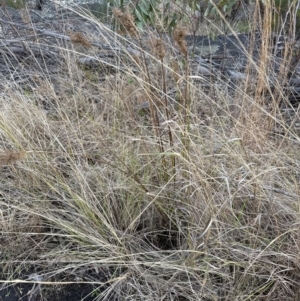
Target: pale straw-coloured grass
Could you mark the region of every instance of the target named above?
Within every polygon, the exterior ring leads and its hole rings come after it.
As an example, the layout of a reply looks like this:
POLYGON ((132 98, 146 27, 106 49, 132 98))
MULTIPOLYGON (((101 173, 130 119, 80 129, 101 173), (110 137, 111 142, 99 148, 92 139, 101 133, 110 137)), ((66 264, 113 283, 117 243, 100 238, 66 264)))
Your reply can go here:
MULTIPOLYGON (((170 57, 157 39, 155 49, 144 47, 145 53, 126 54, 126 65, 120 52, 116 50, 115 73, 106 75, 106 81, 99 81, 100 69, 86 70, 75 63, 79 53, 69 48, 64 53, 66 64, 59 76, 63 88, 58 94, 46 75, 35 90, 10 89, 0 100, 0 165, 2 177, 0 207, 1 247, 0 260, 3 283, 11 284, 28 274, 33 265, 45 283, 52 282, 64 283, 66 274, 73 282, 88 282, 94 285, 97 300, 280 300, 296 300, 299 293, 299 138, 292 129, 263 105, 257 93, 247 94, 243 86, 239 87, 235 99, 216 89, 215 94, 207 94, 188 78, 192 70, 187 67, 173 69, 170 57), (271 127, 265 127, 267 117, 275 122, 280 122, 286 131, 282 136, 273 136, 271 127), (172 107, 164 95, 170 84, 177 91, 172 97, 177 106, 172 107), (136 108, 147 100, 150 109, 142 110, 136 108)), ((268 60, 267 53, 261 66, 257 66, 261 78, 268 60)), ((114 35, 117 46, 121 48, 127 38, 114 35)), ((139 36, 135 42, 141 51, 145 43, 139 36)), ((113 33, 99 23, 99 32, 113 33)), ((106 61, 95 53, 93 57, 104 65, 106 61)), ((183 56, 183 61, 188 59, 182 43, 183 56)), ((259 89, 263 89, 266 83, 260 82, 259 89)), ((130 27, 135 36, 140 34, 130 27)))

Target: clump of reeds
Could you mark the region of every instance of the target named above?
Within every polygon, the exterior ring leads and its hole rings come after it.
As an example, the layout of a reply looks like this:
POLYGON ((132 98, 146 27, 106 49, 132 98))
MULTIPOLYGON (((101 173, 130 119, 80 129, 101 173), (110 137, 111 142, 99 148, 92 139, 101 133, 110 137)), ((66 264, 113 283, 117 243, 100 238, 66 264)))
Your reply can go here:
MULTIPOLYGON (((143 65, 145 69, 143 73, 146 75, 145 82, 144 90, 145 90, 148 97, 148 101, 151 115, 152 124, 155 131, 158 142, 159 147, 161 152, 164 152, 164 148, 161 140, 160 133, 160 125, 157 108, 157 104, 155 101, 156 98, 155 91, 153 91, 153 86, 147 62, 145 57, 145 53, 146 52, 142 51, 143 65)), ((113 9, 113 13, 115 17, 119 20, 125 32, 134 37, 138 38, 139 46, 140 44, 140 49, 143 49, 143 43, 136 26, 134 22, 133 16, 128 11, 124 13, 119 9, 113 9)), ((161 51, 161 55, 163 54, 161 51)))

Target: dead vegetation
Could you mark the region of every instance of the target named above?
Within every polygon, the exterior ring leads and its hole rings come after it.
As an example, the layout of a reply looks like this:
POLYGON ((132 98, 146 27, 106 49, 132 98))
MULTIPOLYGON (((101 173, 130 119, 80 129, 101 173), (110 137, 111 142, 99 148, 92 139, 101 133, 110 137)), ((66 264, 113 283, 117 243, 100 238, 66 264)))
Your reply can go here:
MULTIPOLYGON (((17 83, 4 85, 6 89, 0 100, 0 168, 1 172, 0 201, 0 251, 1 281, 4 287, 21 281, 40 282, 30 294, 41 295, 49 283, 91 283, 95 290, 90 294, 98 300, 299 300, 299 199, 300 167, 299 134, 296 128, 299 118, 298 106, 291 106, 282 86, 293 56, 288 47, 283 56, 282 68, 275 86, 270 87, 270 46, 265 42, 261 44, 260 65, 248 57, 246 78, 237 82, 233 94, 218 84, 217 77, 209 79, 201 74, 196 74, 189 63, 192 58, 186 44, 184 31, 179 27, 174 35, 176 49, 157 36, 148 41, 135 27, 130 16, 114 12, 132 37, 119 35, 95 20, 88 20, 96 25, 95 33, 71 33, 70 39, 60 35, 56 48, 62 63, 55 77, 45 68, 40 69, 29 89, 17 83), (292 112, 289 119, 284 117, 283 105, 292 112), (100 49, 100 44, 106 40, 110 48, 100 49), (203 87, 199 82, 209 82, 209 89, 203 87), (82 42, 85 49, 74 49, 82 42), (77 61, 81 62, 95 62, 83 66, 77 61), (254 73, 256 83, 251 82, 254 73)), ((269 41, 270 25, 266 14, 262 29, 262 41, 269 41)))

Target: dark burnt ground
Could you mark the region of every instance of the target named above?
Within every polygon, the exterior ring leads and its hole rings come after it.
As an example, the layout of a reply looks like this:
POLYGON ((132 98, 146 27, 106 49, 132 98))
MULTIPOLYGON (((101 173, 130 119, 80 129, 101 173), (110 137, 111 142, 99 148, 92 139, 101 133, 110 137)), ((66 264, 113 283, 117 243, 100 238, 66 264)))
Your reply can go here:
POLYGON ((0 301, 40 301, 44 300, 61 301, 91 301, 96 299, 99 294, 104 292, 109 286, 109 271, 103 269, 99 271, 94 269, 86 270, 88 269, 80 270, 80 268, 73 272, 57 273, 59 274, 49 277, 47 275, 47 268, 43 271, 32 273, 35 268, 29 264, 28 264, 26 268, 21 270, 18 275, 7 277, 8 273, 1 275, 0 273, 0 301), (1 280, 7 281, 9 279, 13 279, 10 283, 1 283, 1 280), (36 280, 43 282, 38 284, 36 280))
POLYGON ((95 295, 91 296, 91 294, 94 290, 93 286, 89 284, 79 284, 76 283, 72 284, 46 285, 42 285, 41 293, 34 296, 30 297, 30 292, 34 286, 31 284, 17 284, 0 290, 0 301, 18 301, 22 300, 27 301, 27 300, 36 301, 46 300, 59 301, 79 301, 83 300, 87 301, 91 301, 95 299, 95 295))
MULTIPOLYGON (((128 47, 122 39, 117 46, 112 33, 108 34, 93 22, 80 17, 74 13, 66 11, 59 11, 56 7, 44 8, 42 12, 34 10, 20 11, 8 8, 4 10, 0 8, 0 22, 2 26, 2 38, 0 42, 0 87, 4 92, 10 88, 21 88, 29 91, 38 87, 42 79, 52 82, 55 90, 59 92, 61 79, 59 75, 64 73, 66 65, 65 57, 68 51, 76 51, 91 54, 95 60, 77 56, 77 63, 84 64, 90 67, 98 67, 99 59, 112 65, 119 59, 119 46, 124 47, 121 56, 131 48, 133 56, 139 52, 139 45, 135 48, 134 43, 139 44, 135 41, 128 47), (73 34, 80 34, 91 43, 91 48, 83 47, 78 51, 75 44, 70 41, 73 34)), ((235 90, 249 75, 252 82, 257 80, 258 74, 253 65, 249 70, 249 53, 253 64, 259 67, 261 39, 259 33, 253 34, 221 35, 216 37, 198 36, 186 36, 187 45, 190 52, 191 75, 200 75, 205 77, 206 86, 225 85, 231 95, 235 94, 235 90)), ((271 41, 272 49, 269 49, 270 61, 268 68, 270 93, 276 93, 280 85, 284 94, 290 104, 297 107, 300 99, 300 80, 299 47, 294 42, 284 38, 274 36, 271 41), (287 79, 282 79, 282 75, 278 76, 283 62, 282 56, 286 45, 292 45, 295 55, 292 64, 287 71, 288 75, 287 79)), ((100 70, 104 74, 112 71, 111 70, 100 70)))
MULTIPOLYGON (((201 55, 202 58, 206 60, 208 65, 210 64, 221 71, 226 77, 234 83, 235 81, 246 77, 249 73, 249 54, 251 55, 251 59, 256 66, 259 66, 260 60, 260 48, 262 41, 259 33, 247 33, 227 36, 223 35, 214 37, 200 36, 187 36, 186 39, 190 51, 193 51, 197 55, 201 55), (246 74, 246 69, 248 73, 246 74)), ((270 49, 267 51, 270 58, 270 65, 268 66, 269 82, 271 88, 276 89, 277 83, 284 83, 286 94, 291 103, 298 106, 300 99, 300 70, 299 57, 300 45, 295 41, 291 41, 284 37, 279 37, 275 35, 269 40, 270 49), (287 71, 288 75, 286 82, 279 77, 280 69, 283 63, 283 53, 288 44, 292 49, 295 54, 287 71)), ((257 76, 257 72, 253 69, 253 73, 250 73, 250 77, 255 80, 257 76)))

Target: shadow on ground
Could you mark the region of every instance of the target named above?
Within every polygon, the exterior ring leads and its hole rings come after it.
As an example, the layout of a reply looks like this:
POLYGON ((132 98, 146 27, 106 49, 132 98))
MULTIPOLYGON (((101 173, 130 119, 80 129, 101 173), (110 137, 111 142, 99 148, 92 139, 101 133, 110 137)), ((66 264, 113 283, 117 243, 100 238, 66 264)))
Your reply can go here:
POLYGON ((92 297, 90 295, 93 290, 92 285, 86 284, 75 284, 61 285, 53 285, 49 286, 43 285, 41 293, 36 296, 31 298, 28 293, 29 293, 33 286, 33 284, 17 284, 0 290, 0 301, 40 301, 44 300, 59 301, 90 301, 94 300, 96 296, 92 297))

